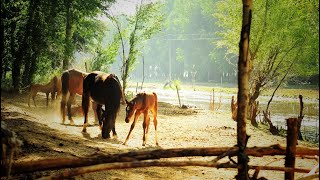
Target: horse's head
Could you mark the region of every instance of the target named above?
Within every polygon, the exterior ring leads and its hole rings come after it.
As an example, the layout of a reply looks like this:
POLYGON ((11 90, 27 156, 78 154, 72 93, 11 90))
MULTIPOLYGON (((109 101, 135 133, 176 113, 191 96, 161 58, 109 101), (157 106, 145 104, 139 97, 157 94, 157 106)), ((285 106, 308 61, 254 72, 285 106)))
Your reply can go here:
POLYGON ((100 129, 102 132, 102 136, 104 139, 109 138, 110 138, 110 133, 111 129, 110 124, 108 127, 107 122, 108 122, 107 120, 107 116, 106 111, 102 109, 102 114, 100 118, 99 119, 99 125, 100 129))
POLYGON ((126 105, 127 103, 126 110, 126 115, 125 122, 128 123, 129 123, 131 118, 133 115, 135 111, 135 107, 136 103, 135 101, 130 101, 129 103, 126 99, 126 105))

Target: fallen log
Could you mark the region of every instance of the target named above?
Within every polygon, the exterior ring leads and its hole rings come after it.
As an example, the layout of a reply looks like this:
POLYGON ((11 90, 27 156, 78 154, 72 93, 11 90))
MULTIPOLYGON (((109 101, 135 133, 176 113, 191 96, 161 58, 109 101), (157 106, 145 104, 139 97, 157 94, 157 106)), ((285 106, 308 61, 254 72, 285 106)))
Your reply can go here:
MULTIPOLYGON (((231 164, 230 162, 222 163, 217 163, 210 161, 160 161, 156 160, 154 161, 145 161, 127 162, 117 163, 101 164, 83 167, 71 169, 68 169, 60 173, 50 176, 41 178, 41 180, 45 180, 62 179, 71 177, 83 174, 89 173, 106 170, 121 169, 135 168, 148 167, 172 167, 193 166, 212 167, 219 168, 240 168, 235 164, 231 164)), ((271 170, 281 171, 288 172, 293 171, 303 173, 307 173, 311 170, 306 169, 298 168, 277 167, 271 166, 249 166, 250 169, 271 170)))
MULTIPOLYGON (((229 150, 228 157, 237 156, 238 151, 238 147, 210 147, 206 148, 182 148, 166 149, 162 149, 147 151, 141 151, 124 153, 116 154, 104 154, 96 155, 92 157, 84 158, 56 158, 44 159, 32 161, 28 161, 16 162, 12 164, 12 174, 20 174, 24 173, 40 171, 49 170, 53 170, 67 168, 73 168, 86 166, 105 163, 122 162, 128 162, 145 160, 152 159, 179 157, 202 156, 220 156, 229 150)), ((274 145, 266 147, 252 147, 245 150, 246 154, 250 156, 260 157, 268 155, 285 155, 286 148, 279 145, 274 145)), ((296 152, 297 155, 312 155, 310 156, 319 155, 319 149, 315 148, 309 148, 297 147, 296 152)))

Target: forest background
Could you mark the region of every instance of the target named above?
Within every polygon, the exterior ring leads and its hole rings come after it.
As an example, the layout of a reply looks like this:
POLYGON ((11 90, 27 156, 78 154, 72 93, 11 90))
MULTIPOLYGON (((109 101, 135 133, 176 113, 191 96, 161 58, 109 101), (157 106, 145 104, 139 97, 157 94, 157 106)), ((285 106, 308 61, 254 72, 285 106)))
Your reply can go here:
MULTIPOLYGON (((237 83, 237 68, 239 35, 241 24, 241 1, 195 0, 186 1, 182 0, 167 0, 159 1, 141 0, 137 1, 89 0, 55 0, 51 1, 35 0, 24 0, 8 1, 4 0, 1 5, 1 35, 3 40, 1 46, 2 65, 1 72, 2 88, 18 90, 33 83, 48 82, 53 75, 61 74, 64 69, 75 68, 90 72, 94 70, 116 73, 124 82, 130 81, 165 82, 175 79, 185 82, 237 83)), ((280 1, 269 0, 254 2, 250 46, 251 65, 250 94, 254 101, 262 90, 276 86, 280 83, 287 85, 302 85, 308 87, 318 87, 319 73, 319 1, 315 0, 299 2, 288 0, 280 1)))

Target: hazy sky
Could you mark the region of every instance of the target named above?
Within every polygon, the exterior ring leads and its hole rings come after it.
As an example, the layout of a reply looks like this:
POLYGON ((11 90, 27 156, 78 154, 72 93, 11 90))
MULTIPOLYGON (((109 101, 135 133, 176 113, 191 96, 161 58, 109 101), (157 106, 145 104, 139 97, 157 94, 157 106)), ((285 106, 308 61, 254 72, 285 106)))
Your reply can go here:
MULTIPOLYGON (((135 9, 137 4, 140 4, 141 0, 116 0, 116 3, 115 3, 110 7, 109 12, 113 14, 113 15, 122 14, 133 15, 135 11, 135 9)), ((143 3, 148 3, 158 1, 156 0, 142 0, 143 3)))

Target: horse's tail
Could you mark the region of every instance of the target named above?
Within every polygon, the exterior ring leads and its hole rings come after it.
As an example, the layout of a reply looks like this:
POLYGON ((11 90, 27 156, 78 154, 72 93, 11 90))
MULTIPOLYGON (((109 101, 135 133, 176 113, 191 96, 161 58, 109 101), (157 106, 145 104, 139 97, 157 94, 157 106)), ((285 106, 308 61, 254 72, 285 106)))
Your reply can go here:
POLYGON ((155 109, 157 112, 158 106, 158 100, 157 95, 154 91, 153 94, 155 98, 155 109))
POLYGON ((62 88, 62 94, 65 95, 68 93, 69 87, 69 72, 67 71, 63 73, 61 78, 62 88))
POLYGON ((58 90, 57 91, 57 86, 58 80, 57 76, 54 76, 52 79, 52 84, 51 93, 51 97, 52 99, 56 99, 56 95, 58 90))
POLYGON ((126 104, 126 100, 125 95, 122 88, 120 81, 116 75, 114 74, 112 74, 115 79, 118 83, 121 91, 121 98, 122 104, 126 104))
POLYGON ((112 106, 113 111, 111 117, 112 115, 115 119, 120 108, 120 100, 122 100, 122 102, 125 102, 125 98, 123 93, 121 84, 118 78, 115 74, 111 74, 112 80, 110 80, 111 85, 109 86, 114 87, 118 88, 116 89, 111 90, 116 92, 112 98, 112 101, 115 101, 112 104, 113 108, 112 106))
POLYGON ((86 75, 85 74, 83 81, 83 85, 82 102, 82 109, 85 116, 87 116, 88 111, 90 104, 89 105, 90 97, 90 87, 92 87, 94 83, 95 79, 95 77, 98 75, 95 73, 91 73, 86 75))

